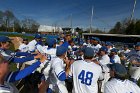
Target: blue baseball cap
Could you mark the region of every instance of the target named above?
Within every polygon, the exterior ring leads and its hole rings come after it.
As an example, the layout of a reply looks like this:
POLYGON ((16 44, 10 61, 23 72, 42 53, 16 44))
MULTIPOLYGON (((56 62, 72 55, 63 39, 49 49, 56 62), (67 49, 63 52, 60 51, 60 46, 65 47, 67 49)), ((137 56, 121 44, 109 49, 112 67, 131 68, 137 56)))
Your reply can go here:
POLYGON ((136 46, 140 46, 140 42, 137 42, 136 46))
POLYGON ((97 37, 92 37, 92 40, 95 40, 99 42, 101 40, 97 37))
POLYGON ((68 48, 61 45, 62 46, 58 46, 56 51, 56 55, 59 56, 60 56, 67 52, 68 48))
POLYGON ((119 76, 126 76, 127 75, 127 71, 125 67, 121 64, 117 63, 113 63, 115 64, 109 64, 107 65, 110 69, 115 71, 115 73, 119 76))
POLYGON ((54 44, 56 44, 56 40, 53 38, 49 39, 47 39, 46 42, 48 45, 48 47, 53 47, 54 44))
POLYGON ((106 42, 106 46, 112 46, 114 45, 110 42, 106 42))
POLYGON ((105 45, 105 42, 103 41, 100 42, 102 43, 100 44, 105 45))
POLYGON ((83 45, 83 43, 85 42, 81 41, 80 40, 79 45, 83 45))
POLYGON ((67 48, 68 48, 69 44, 66 40, 61 46, 63 46, 67 48))
POLYGON ((94 40, 95 40, 95 37, 92 37, 89 39, 94 40))
POLYGON ((7 42, 13 40, 9 38, 10 37, 4 36, 0 36, 0 42, 7 42))
POLYGON ((79 48, 79 51, 84 52, 86 47, 85 46, 81 48, 79 48))
POLYGON ((89 57, 93 57, 94 56, 94 52, 93 48, 90 47, 86 47, 84 50, 84 56, 89 57))
POLYGON ((35 34, 35 37, 33 38, 40 39, 42 38, 40 34, 35 34))
POLYGON ((102 46, 100 49, 100 51, 103 51, 107 52, 108 50, 108 48, 106 46, 102 46))
POLYGON ((114 48, 110 50, 112 51, 110 52, 114 52, 117 53, 118 51, 118 49, 114 48))

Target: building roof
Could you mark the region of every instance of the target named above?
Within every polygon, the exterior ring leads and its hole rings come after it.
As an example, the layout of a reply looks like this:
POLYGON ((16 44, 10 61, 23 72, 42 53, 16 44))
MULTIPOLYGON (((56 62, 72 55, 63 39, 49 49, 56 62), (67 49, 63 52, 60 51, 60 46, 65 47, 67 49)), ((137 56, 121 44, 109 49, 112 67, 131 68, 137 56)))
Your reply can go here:
POLYGON ((62 28, 60 27, 56 27, 44 25, 40 25, 39 29, 38 27, 38 32, 63 32, 62 28))

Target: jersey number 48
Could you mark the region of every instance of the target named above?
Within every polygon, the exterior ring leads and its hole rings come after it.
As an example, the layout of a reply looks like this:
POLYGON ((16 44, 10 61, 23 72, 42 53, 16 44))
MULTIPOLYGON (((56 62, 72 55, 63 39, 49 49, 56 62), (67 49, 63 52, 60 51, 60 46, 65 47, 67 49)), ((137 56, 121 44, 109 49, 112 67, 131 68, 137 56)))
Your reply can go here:
POLYGON ((93 76, 93 73, 91 72, 85 72, 85 70, 82 70, 78 76, 78 79, 80 79, 82 84, 91 85, 93 76))

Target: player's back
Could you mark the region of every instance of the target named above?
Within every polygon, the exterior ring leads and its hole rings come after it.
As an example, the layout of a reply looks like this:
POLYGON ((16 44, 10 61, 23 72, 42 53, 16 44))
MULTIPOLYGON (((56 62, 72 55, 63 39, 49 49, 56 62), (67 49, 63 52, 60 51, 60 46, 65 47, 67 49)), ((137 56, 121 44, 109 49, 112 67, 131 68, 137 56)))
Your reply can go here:
POLYGON ((140 88, 134 83, 128 80, 124 80, 124 81, 117 79, 114 78, 112 79, 106 83, 105 88, 105 93, 140 93, 140 88))
POLYGON ((79 61, 74 62, 71 67, 71 71, 73 76, 74 87, 73 92, 76 93, 97 93, 98 91, 97 81, 101 75, 102 71, 100 66, 92 62, 87 62, 83 60, 79 60, 79 61))

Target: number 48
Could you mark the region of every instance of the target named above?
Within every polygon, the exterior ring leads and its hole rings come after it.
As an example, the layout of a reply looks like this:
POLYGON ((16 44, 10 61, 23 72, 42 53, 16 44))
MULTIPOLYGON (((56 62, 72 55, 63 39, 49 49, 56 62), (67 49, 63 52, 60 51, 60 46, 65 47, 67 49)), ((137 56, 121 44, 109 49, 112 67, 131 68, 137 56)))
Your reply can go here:
POLYGON ((82 70, 78 76, 78 79, 80 79, 82 84, 91 85, 93 76, 93 73, 91 72, 85 72, 85 70, 82 70))

